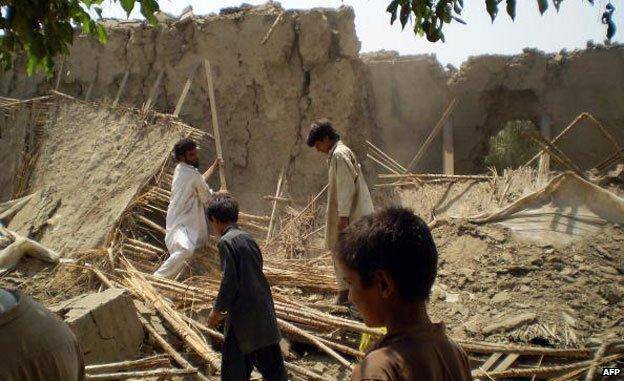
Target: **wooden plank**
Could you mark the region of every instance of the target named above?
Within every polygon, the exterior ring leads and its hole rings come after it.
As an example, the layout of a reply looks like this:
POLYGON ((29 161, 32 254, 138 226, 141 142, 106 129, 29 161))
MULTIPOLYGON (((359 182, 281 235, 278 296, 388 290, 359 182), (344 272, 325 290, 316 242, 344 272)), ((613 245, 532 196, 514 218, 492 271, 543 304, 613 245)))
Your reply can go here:
MULTIPOLYGON (((218 158, 223 158, 221 141, 216 108, 213 83, 210 64, 208 59, 204 59, 204 63, 206 76, 208 84, 209 92, 209 97, 211 110, 213 129, 213 133, 215 140, 217 155, 218 158)), ((219 166, 220 183, 223 190, 227 190, 227 187, 224 169, 224 164, 219 166)))
POLYGON ((57 78, 55 86, 55 90, 58 90, 60 85, 61 79, 63 75, 63 73, 65 62, 66 59, 64 57, 63 59, 61 62, 61 63, 57 76, 57 78))
POLYGON ((519 354, 514 353, 512 354, 508 354, 505 358, 494 370, 494 372, 503 371, 508 369, 520 356, 519 354))
POLYGON ((430 146, 444 125, 444 124, 454 109, 456 104, 456 99, 453 99, 446 109, 442 116, 429 135, 415 156, 409 164, 406 170, 410 171, 422 158, 424 154, 430 146))
POLYGON ((173 115, 178 117, 189 91, 196 72, 198 67, 199 63, 195 63, 192 67, 190 72, 188 76, 182 92, 179 98, 173 115))
POLYGON ((129 70, 126 70, 119 88, 115 99, 113 103, 113 107, 117 107, 117 106, 122 94, 127 82, 129 75, 129 70))
POLYGON ((277 198, 279 198, 281 194, 282 186, 283 179, 285 171, 285 167, 283 167, 280 172, 277 184, 275 195, 272 206, 272 210, 270 218, 269 226, 267 232, 266 240, 268 241, 270 239, 273 228, 274 220, 277 208, 277 198))
POLYGON ((162 68, 159 73, 155 82, 151 89, 149 97, 143 107, 143 112, 145 112, 151 108, 153 102, 155 102, 157 98, 157 93, 164 74, 165 70, 166 69, 162 68))
MULTIPOLYGON (((538 167, 538 177, 537 179, 539 184, 544 184, 548 182, 548 175, 550 171, 550 155, 544 152, 542 155, 540 155, 538 167)), ((545 114, 540 121, 540 130, 542 135, 548 140, 550 140, 552 132, 549 118, 545 114)))
POLYGON ((443 168, 444 174, 450 175, 454 175, 454 152, 453 129, 453 125, 451 120, 449 118, 444 125, 443 134, 443 168))
POLYGON ((95 78, 89 85, 85 94, 84 100, 89 100, 90 97, 94 86, 95 80, 95 78))
POLYGON ((485 372, 489 371, 500 358, 503 354, 501 353, 496 352, 491 355, 480 368, 482 370, 485 372))

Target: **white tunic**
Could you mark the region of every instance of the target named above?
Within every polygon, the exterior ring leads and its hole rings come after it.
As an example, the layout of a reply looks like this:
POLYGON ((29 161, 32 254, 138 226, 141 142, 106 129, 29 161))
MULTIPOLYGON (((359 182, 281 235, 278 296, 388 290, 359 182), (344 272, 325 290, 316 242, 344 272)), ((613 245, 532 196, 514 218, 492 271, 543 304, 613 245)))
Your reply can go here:
POLYGON ((208 238, 208 228, 206 220, 204 207, 209 200, 212 192, 196 168, 185 163, 179 163, 175 169, 172 182, 170 202, 167 210, 165 243, 170 254, 168 258, 154 274, 162 277, 173 278, 182 270, 185 264, 191 257, 194 251, 206 243, 208 238))
POLYGON ((171 195, 166 218, 166 231, 165 242, 170 252, 174 251, 177 244, 188 250, 194 250, 206 243, 208 236, 208 230, 204 207, 208 202, 212 192, 200 173, 195 167, 181 162, 175 168, 171 189, 171 195))

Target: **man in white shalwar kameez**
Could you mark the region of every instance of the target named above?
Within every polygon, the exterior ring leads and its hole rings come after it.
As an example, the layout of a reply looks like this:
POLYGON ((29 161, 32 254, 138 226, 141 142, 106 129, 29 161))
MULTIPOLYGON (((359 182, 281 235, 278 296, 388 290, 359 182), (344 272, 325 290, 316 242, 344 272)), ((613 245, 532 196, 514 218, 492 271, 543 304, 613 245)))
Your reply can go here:
POLYGON ((371 196, 360 166, 354 153, 340 140, 340 136, 333 128, 330 121, 326 119, 322 119, 313 123, 307 139, 307 146, 314 147, 319 151, 328 155, 328 197, 326 213, 326 223, 325 240, 326 248, 332 252, 336 279, 339 289, 339 293, 335 301, 336 304, 346 304, 348 300, 348 286, 345 281, 342 268, 337 261, 335 249, 339 233, 362 216, 373 213, 374 209, 371 196))
POLYGON ((165 243, 170 254, 168 258, 153 275, 168 278, 172 278, 179 274, 195 251, 206 243, 208 238, 208 228, 206 220, 204 207, 208 202, 213 192, 208 185, 207 181, 222 162, 219 157, 203 175, 198 171, 199 163, 199 152, 196 143, 190 139, 181 139, 174 147, 174 154, 178 162, 173 175, 170 202, 167 210, 165 243))

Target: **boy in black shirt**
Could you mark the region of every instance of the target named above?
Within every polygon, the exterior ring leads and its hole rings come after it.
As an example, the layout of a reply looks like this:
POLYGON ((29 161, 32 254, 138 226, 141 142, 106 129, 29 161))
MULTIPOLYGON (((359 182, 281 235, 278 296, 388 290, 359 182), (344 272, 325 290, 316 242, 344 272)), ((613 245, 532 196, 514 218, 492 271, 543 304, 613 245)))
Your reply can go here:
POLYGON ((222 315, 226 313, 225 328, 225 338, 222 353, 221 379, 229 381, 249 380, 253 367, 257 368, 266 381, 283 381, 287 379, 284 363, 279 344, 280 338, 270 287, 262 271, 263 260, 259 247, 249 234, 239 229, 236 223, 238 219, 238 205, 235 199, 227 195, 217 195, 210 202, 207 209, 207 215, 214 232, 220 236, 218 247, 220 255, 222 278, 219 292, 209 318, 209 325, 213 327, 217 325, 222 315))

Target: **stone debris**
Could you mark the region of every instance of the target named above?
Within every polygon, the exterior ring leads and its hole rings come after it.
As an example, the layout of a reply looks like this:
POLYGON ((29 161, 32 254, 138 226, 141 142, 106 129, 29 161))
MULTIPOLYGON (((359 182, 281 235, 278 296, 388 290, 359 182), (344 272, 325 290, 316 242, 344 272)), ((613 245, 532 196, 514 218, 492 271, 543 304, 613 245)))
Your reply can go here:
POLYGON ((70 299, 50 308, 62 317, 75 334, 83 350, 86 364, 90 364, 112 362, 135 358, 139 354, 145 335, 141 324, 138 318, 136 308, 126 290, 113 288, 99 293, 86 294, 70 299))

